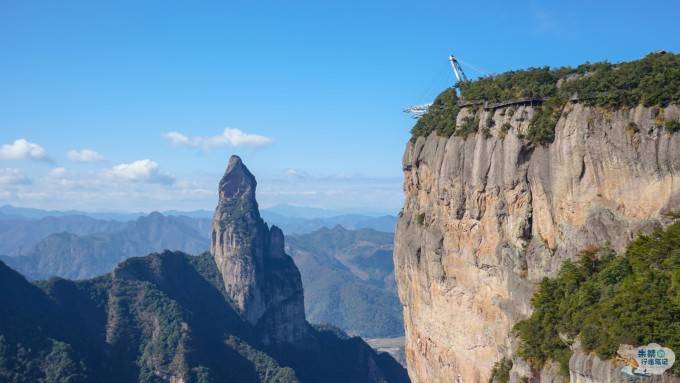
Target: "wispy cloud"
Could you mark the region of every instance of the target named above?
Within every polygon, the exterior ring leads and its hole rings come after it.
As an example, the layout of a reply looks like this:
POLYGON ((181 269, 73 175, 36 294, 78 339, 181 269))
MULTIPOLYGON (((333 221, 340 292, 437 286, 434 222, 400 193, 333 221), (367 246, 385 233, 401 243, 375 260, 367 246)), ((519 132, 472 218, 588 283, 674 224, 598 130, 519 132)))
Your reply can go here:
POLYGON ((104 172, 104 176, 122 181, 133 182, 172 184, 174 181, 174 177, 160 171, 158 163, 149 159, 142 160, 138 160, 133 162, 116 165, 104 172))
POLYGON ((51 169, 48 174, 50 177, 57 178, 63 178, 67 175, 67 171, 66 168, 62 167, 58 167, 51 169))
POLYGON ((306 172, 302 170, 298 169, 290 168, 285 171, 284 174, 285 177, 293 178, 302 179, 310 177, 310 175, 306 172))
MULTIPOLYGON (((189 173, 170 174, 162 165, 150 159, 142 159, 96 169, 86 168, 53 167, 44 171, 42 176, 35 173, 22 174, 18 169, 0 169, 0 201, 17 205, 56 209, 121 210, 140 211, 179 209, 177 210, 212 209, 217 201, 217 186, 222 172, 208 172, 196 171, 189 173)), ((316 175, 298 168, 284 170, 272 178, 258 177, 257 199, 262 207, 284 204, 321 207, 332 209, 365 208, 371 210, 397 211, 402 201, 402 185, 400 177, 386 178, 367 177, 351 173, 316 175)))
POLYGON ((6 186, 23 185, 30 184, 30 179, 23 174, 19 169, 9 168, 0 168, 0 185, 6 186))
POLYGON ((31 159, 32 160, 46 161, 50 162, 51 160, 48 155, 46 150, 41 146, 35 143, 30 142, 27 140, 22 138, 16 140, 10 144, 5 144, 0 147, 0 159, 17 160, 31 159))
POLYGON ((271 138, 266 136, 255 134, 246 133, 238 129, 232 128, 226 128, 221 134, 213 136, 187 136, 179 132, 174 131, 164 134, 164 138, 176 145, 201 148, 207 150, 214 148, 230 146, 232 147, 245 146, 263 146, 272 142, 271 138))
POLYGON ((91 162, 100 161, 104 159, 102 155, 95 151, 90 149, 85 148, 78 150, 72 150, 68 151, 67 155, 70 160, 78 162, 91 162))
POLYGON ((386 210, 397 210, 402 202, 402 181, 400 177, 369 177, 351 173, 338 173, 326 175, 314 175, 300 169, 287 169, 280 178, 264 178, 259 181, 258 198, 262 206, 272 206, 280 204, 289 204, 301 206, 316 206, 328 208, 366 208, 386 210))

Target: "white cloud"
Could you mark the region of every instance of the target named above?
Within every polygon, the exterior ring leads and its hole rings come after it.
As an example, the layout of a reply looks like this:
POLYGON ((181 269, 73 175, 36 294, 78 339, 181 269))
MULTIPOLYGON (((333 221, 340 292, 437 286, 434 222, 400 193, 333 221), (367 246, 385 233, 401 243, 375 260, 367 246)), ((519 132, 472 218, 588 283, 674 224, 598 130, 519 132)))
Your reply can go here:
POLYGON ((230 146, 234 147, 241 146, 261 146, 266 145, 272 142, 271 138, 266 136, 246 133, 238 129, 232 128, 226 128, 221 134, 207 137, 197 136, 190 137, 175 131, 164 134, 164 138, 176 145, 184 146, 199 147, 206 150, 217 147, 230 146))
POLYGON ((104 175, 108 177, 124 181, 135 182, 170 184, 174 182, 174 178, 167 174, 160 172, 158 164, 154 161, 147 159, 116 165, 105 171, 104 175))
POLYGON ((295 178, 308 178, 309 174, 303 170, 290 168, 285 171, 284 174, 286 177, 295 178))
POLYGON ((164 137, 172 143, 178 145, 191 145, 191 140, 186 136, 178 132, 169 132, 165 134, 164 133, 164 137))
POLYGON ((87 162, 100 161, 105 158, 96 151, 89 149, 85 148, 80 150, 70 150, 67 154, 68 158, 73 161, 82 162, 87 162))
POLYGON ((15 140, 12 144, 5 144, 0 147, 0 159, 8 159, 15 160, 28 159, 50 161, 46 150, 38 144, 32 143, 23 138, 15 140))
POLYGON ((20 170, 11 168, 0 169, 0 185, 6 186, 17 185, 22 185, 29 184, 30 181, 20 170))
POLYGON ((92 173, 88 174, 80 174, 70 171, 63 167, 55 167, 48 172, 47 176, 40 180, 49 185, 46 189, 53 190, 58 190, 63 193, 66 190, 83 190, 88 188, 97 183, 99 178, 97 175, 92 173))
MULTIPOLYGON (((88 170, 55 167, 43 176, 28 179, 17 170, 0 168, 0 202, 41 208, 132 211, 213 209, 217 201, 217 184, 222 174, 198 171, 171 176, 163 172, 164 167, 151 160, 142 160, 109 167, 103 170, 92 169, 88 170)), ((402 181, 400 177, 384 178, 357 177, 353 178, 339 178, 334 175, 316 176, 309 174, 305 178, 287 177, 280 173, 277 178, 259 178, 257 196, 260 206, 273 206, 281 204, 322 207, 330 209, 365 209, 397 212, 402 203, 402 181)))
POLYGON ((67 170, 63 167, 56 167, 58 168, 54 168, 49 171, 49 176, 55 178, 64 178, 66 175, 67 174, 67 170))

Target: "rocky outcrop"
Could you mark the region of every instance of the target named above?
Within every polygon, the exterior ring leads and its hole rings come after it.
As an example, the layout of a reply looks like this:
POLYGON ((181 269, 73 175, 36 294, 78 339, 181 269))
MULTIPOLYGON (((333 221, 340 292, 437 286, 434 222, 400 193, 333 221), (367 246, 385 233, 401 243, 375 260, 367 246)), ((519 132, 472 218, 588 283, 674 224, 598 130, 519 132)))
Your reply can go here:
POLYGON ((221 273, 227 293, 237 311, 252 325, 259 329, 265 343, 284 343, 298 344, 308 337, 308 325, 305 319, 303 293, 303 289, 300 274, 292 259, 284 251, 284 237, 282 231, 274 226, 270 229, 260 216, 255 196, 257 182, 238 156, 231 156, 225 173, 219 184, 219 201, 214 215, 212 233, 212 254, 221 273))
MULTIPOLYGON (((593 353, 587 353, 577 348, 572 355, 569 361, 570 379, 570 383, 619 383, 630 382, 632 379, 624 377, 620 370, 625 364, 618 360, 603 360, 593 353)), ((669 373, 665 373, 661 375, 652 375, 643 379, 644 383, 680 383, 680 378, 669 373)))
MULTIPOLYGON (((536 285, 543 277, 554 275, 564 260, 573 258, 583 249, 608 243, 619 252, 638 232, 665 224, 663 213, 680 208, 680 135, 670 133, 658 124, 659 115, 678 120, 680 109, 673 104, 664 109, 641 107, 611 111, 575 103, 566 106, 556 125, 554 142, 545 146, 535 145, 523 139, 534 111, 533 107, 503 108, 489 111, 464 108, 458 115, 458 125, 472 113, 479 113, 480 133, 466 137, 439 137, 434 133, 408 143, 403 160, 405 202, 397 227, 394 251, 395 270, 400 299, 404 307, 407 358, 409 373, 413 382, 487 382, 494 363, 504 357, 512 358, 517 344, 509 335, 513 324, 531 313, 530 298, 536 285)), ((515 367, 512 372, 515 380, 532 372, 515 367)))

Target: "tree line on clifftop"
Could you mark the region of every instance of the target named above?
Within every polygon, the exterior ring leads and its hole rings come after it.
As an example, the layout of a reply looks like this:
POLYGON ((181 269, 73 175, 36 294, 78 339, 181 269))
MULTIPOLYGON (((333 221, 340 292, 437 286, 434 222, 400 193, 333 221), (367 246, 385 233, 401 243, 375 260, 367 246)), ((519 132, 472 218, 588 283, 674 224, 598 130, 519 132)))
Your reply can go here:
MULTIPOLYGON (((412 130, 412 138, 426 136, 433 132, 445 137, 453 135, 465 137, 478 130, 480 110, 476 110, 458 127, 456 123, 457 116, 461 109, 458 102, 483 101, 493 103, 519 99, 543 99, 541 105, 537 106, 525 138, 535 144, 547 144, 553 141, 555 125, 568 101, 575 96, 584 105, 615 109, 640 105, 665 107, 670 104, 680 103, 680 55, 666 52, 656 52, 634 61, 615 64, 604 62, 582 64, 575 68, 567 67, 552 69, 548 66, 507 72, 497 75, 483 77, 474 81, 458 83, 456 87, 461 91, 458 97, 455 88, 450 88, 441 93, 435 100, 427 113, 420 118, 412 130)), ((671 134, 680 130, 680 121, 669 120, 660 122, 671 134)), ((492 121, 483 124, 485 130, 491 127, 492 121)), ((467 108, 478 108, 473 105, 467 108)))

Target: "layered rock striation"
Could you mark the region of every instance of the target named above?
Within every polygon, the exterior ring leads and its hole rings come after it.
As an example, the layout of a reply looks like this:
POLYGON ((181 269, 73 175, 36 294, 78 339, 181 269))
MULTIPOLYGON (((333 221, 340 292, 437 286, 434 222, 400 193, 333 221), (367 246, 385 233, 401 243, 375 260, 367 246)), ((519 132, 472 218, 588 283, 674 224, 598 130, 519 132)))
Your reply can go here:
MULTIPOLYGON (((620 252, 638 232, 665 225, 664 212, 680 209, 680 135, 671 133, 658 124, 658 115, 678 121, 680 109, 676 104, 663 108, 640 107, 612 110, 568 102, 556 122, 554 142, 546 145, 536 145, 524 139, 535 109, 529 106, 499 108, 491 110, 463 108, 456 118, 459 125, 476 112, 479 132, 464 138, 459 136, 441 137, 435 133, 409 141, 403 159, 405 202, 396 230, 394 257, 399 296, 404 308, 407 359, 410 378, 415 382, 488 382, 493 363, 504 357, 513 358, 517 343, 510 335, 513 324, 530 315, 533 287, 545 277, 554 275, 565 260, 575 258, 581 250, 606 244, 620 252)), ((511 379, 540 376, 516 358, 511 379)))

